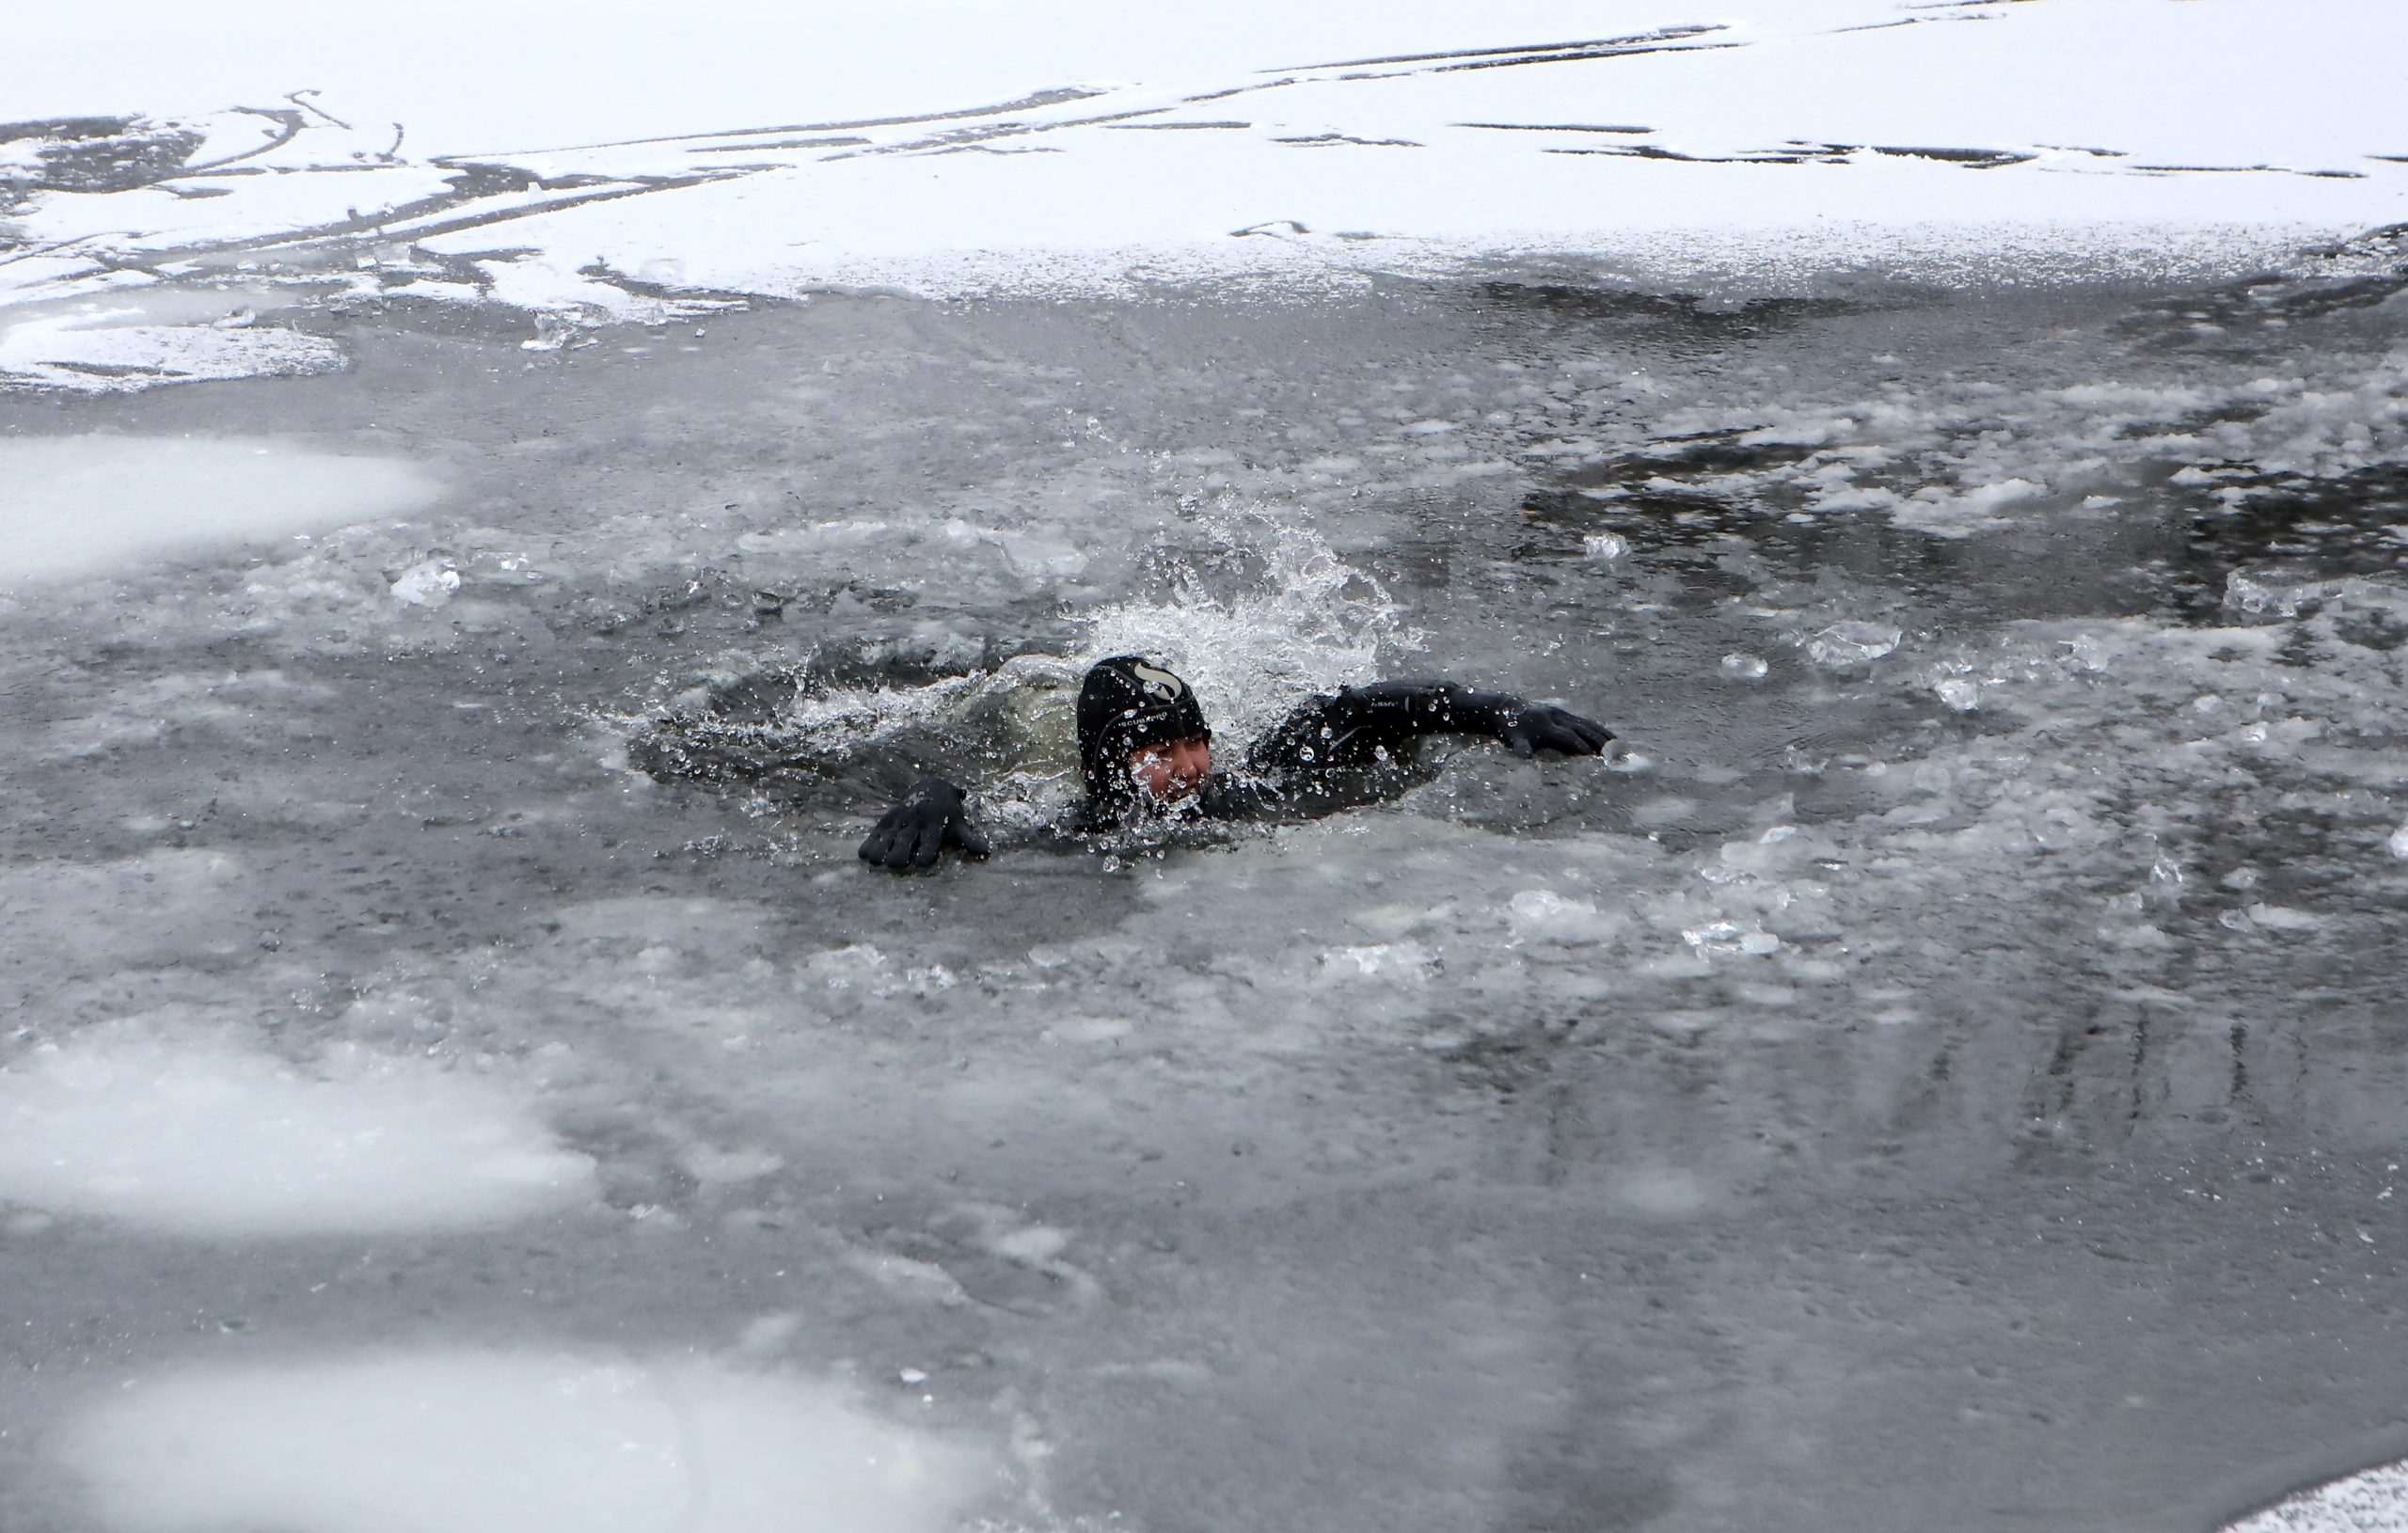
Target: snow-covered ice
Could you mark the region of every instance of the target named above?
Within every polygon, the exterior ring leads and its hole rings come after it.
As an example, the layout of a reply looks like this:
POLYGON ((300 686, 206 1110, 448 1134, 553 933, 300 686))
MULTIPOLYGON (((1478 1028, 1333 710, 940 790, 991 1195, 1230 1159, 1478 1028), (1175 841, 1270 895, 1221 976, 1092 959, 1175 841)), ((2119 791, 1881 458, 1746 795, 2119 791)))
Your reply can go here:
MULTIPOLYGON (((1497 255, 1607 255, 1631 272, 1782 271, 1905 259, 1939 273, 2121 262, 2132 270, 2245 269, 2316 231, 2341 235, 2408 213, 2408 172, 2390 138, 2388 58, 2408 42, 2397 7, 2337 3, 2305 25, 2274 0, 1920 7, 1891 0, 1763 0, 1707 13, 1671 0, 1619 7, 1608 23, 1565 0, 1520 0, 1473 15, 1432 3, 1290 8, 1227 0, 1195 26, 1163 27, 1089 0, 1054 0, 1042 14, 919 0, 905 6, 700 7, 677 35, 744 39, 695 61, 649 25, 573 15, 545 25, 446 5, 369 42, 358 20, 318 19, 260 46, 163 3, 141 7, 150 66, 76 42, 63 12, 16 22, 16 49, 47 63, 15 91, 18 253, 0 271, 0 298, 56 315, 154 283, 205 304, 223 288, 270 284, 299 304, 503 303, 527 312, 531 345, 558 348, 592 322, 648 322, 705 311, 734 294, 789 296, 831 285, 905 285, 923 292, 1119 291, 1228 275, 1353 283, 1368 271, 1456 269, 1497 255), (436 43, 456 25, 486 40, 469 50, 436 43)), ((93 388, 329 365, 327 343, 277 319, 228 330, 233 299, 183 326, 96 330, 85 318, 25 318, 0 339, 0 374, 93 388)), ((1997 479, 1915 506, 1933 528, 1973 525, 2032 486, 1997 479)))
POLYGON ((2301 1493, 2227 1525, 2224 1533, 2396 1533, 2408 1526, 2408 1463, 2376 1467, 2301 1493))

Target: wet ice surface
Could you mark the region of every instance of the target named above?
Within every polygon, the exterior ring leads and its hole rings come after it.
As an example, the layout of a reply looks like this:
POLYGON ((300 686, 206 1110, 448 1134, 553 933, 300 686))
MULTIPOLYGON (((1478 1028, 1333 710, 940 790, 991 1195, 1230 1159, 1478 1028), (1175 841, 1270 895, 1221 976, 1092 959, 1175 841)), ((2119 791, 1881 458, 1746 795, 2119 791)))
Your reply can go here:
POLYGON ((4 1111, 67 1154, 8 1153, 0 1231, 12 1283, 0 1518, 9 1529, 587 1525, 865 1527, 2210 1527, 2292 1486, 2396 1457, 2400 1045, 2404 595, 2399 283, 2364 275, 2210 289, 1937 292, 1861 275, 1808 293, 1691 300, 1563 283, 1396 284, 1305 305, 1209 292, 1143 304, 832 299, 531 355, 515 324, 356 329, 356 372, 7 406, 8 443, 249 435, 268 419, 286 451, 410 464, 437 496, 261 543, 57 572, 8 594, 4 1111), (883 792, 965 707, 996 750, 967 764, 995 812, 1035 816, 1065 797, 1060 658, 1137 642, 1176 654, 1233 736, 1300 692, 1362 673, 1437 673, 1564 701, 1622 735, 1621 760, 1523 762, 1464 745, 1395 803, 1132 858, 1030 846, 921 878, 870 875, 851 855, 883 792), (652 719, 709 709, 828 747, 768 784, 657 782, 627 755, 652 719))

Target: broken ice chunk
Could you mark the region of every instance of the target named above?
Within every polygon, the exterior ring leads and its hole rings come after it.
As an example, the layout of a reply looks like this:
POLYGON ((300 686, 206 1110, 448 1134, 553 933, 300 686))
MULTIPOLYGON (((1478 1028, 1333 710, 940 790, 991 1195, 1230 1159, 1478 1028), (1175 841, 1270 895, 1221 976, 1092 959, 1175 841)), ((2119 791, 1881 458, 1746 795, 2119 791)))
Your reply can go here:
POLYGON ((1768 672, 1767 662, 1762 657, 1735 651, 1721 657, 1719 668, 1723 675, 1737 679, 1762 679, 1768 672))
POLYGON ((1320 956, 1323 972, 1334 977, 1374 977, 1395 980, 1416 981, 1428 979, 1436 967, 1435 956, 1418 942, 1402 941, 1394 943, 1350 946, 1325 952, 1320 956))
POLYGON ((1583 540, 1584 558, 1594 561, 1607 562, 1622 559, 1630 550, 1627 539, 1610 530, 1586 535, 1583 540))
POLYGON ((2386 843, 2388 850, 2393 857, 2400 859, 2408 859, 2408 824, 2403 824, 2400 828, 2395 830, 2386 843))
POLYGON ((1685 941, 1699 954, 1741 954, 1763 956, 1776 951, 1782 945, 1781 937, 1753 925, 1744 926, 1727 920, 1719 920, 1695 928, 1685 928, 1681 934, 1685 941))
POLYGON ((536 314, 536 336, 521 341, 521 349, 537 352, 553 352, 591 345, 594 342, 586 335, 581 314, 572 311, 548 311, 536 314))
POLYGON ((2259 927, 2281 931, 2309 931, 2317 929, 2323 925, 2322 919, 2312 912, 2261 902, 2249 907, 2247 912, 2253 923, 2259 927))
POLYGON ((1541 925, 1594 916, 1596 906, 1586 900, 1568 900, 1547 890, 1530 889, 1514 893, 1510 902, 1513 922, 1518 925, 1541 925))
POLYGON ((1938 681, 1933 687, 1941 703, 1953 710, 1962 712, 1975 711, 1980 705, 1980 689, 1977 683, 1963 677, 1949 677, 1938 681))
POLYGON ((450 561, 438 558, 426 561, 404 572, 391 582, 391 593, 399 601, 413 606, 435 608, 444 605, 458 592, 462 582, 458 570, 450 561))
POLYGON ((1851 620, 1833 624, 1810 639, 1806 647, 1815 663, 1831 669, 1865 664, 1893 653, 1903 637, 1901 629, 1893 625, 1851 620))

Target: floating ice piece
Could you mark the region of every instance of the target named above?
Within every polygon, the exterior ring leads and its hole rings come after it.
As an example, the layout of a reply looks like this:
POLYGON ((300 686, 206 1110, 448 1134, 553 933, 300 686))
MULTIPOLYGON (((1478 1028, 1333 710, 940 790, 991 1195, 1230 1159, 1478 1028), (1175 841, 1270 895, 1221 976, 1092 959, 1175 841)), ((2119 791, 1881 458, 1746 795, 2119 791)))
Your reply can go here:
POLYGON ((595 343, 587 333, 580 314, 565 311, 540 312, 535 316, 536 335, 520 342, 523 350, 538 352, 552 352, 589 346, 595 343))
POLYGON ((131 1020, 103 1026, 39 1048, 0 1072, 0 1196, 55 1211, 89 1214, 194 1235, 443 1231, 497 1225, 592 1195, 592 1161, 559 1146, 530 1106, 499 1083, 361 1049, 343 1050, 309 1074, 218 1031, 171 1033, 131 1020))
POLYGON ((431 559, 403 572, 390 584, 391 595, 404 604, 427 608, 436 608, 445 605, 460 589, 462 578, 456 567, 447 559, 431 559))
POLYGON ((207 319, 182 310, 174 294, 157 293, 107 297, 67 313, 49 312, 0 323, 0 376, 86 393, 121 392, 169 383, 261 375, 303 375, 339 371, 345 356, 334 341, 282 327, 256 325, 256 314, 246 308, 207 319))
POLYGON ((2285 618, 2296 616, 2306 603, 2324 600, 2338 583, 2335 580, 2304 576, 2289 571, 2263 568, 2255 570, 2236 569, 2227 575, 2223 605, 2245 614, 2285 618))
POLYGON ((1583 540, 1584 558, 1595 561, 1608 562, 1620 560, 1629 551, 1630 545, 1627 539, 1617 533, 1607 531, 1586 535, 1583 540))
POLYGON ((889 960, 876 946, 865 943, 858 943, 840 948, 822 951, 806 960, 802 967, 831 989, 847 989, 857 984, 871 984, 881 978, 889 968, 889 960))
POLYGON ((1814 663, 1830 668, 1841 668, 1868 663, 1893 653, 1903 637, 1901 628, 1893 625, 1852 620, 1833 624, 1810 639, 1806 647, 1814 663))
POLYGON ((1934 691, 1944 705, 1957 712, 1976 711, 1980 705, 1980 688, 1978 683, 1964 677, 1948 677, 1935 683, 1934 691))
POLYGON ((1715 861, 1698 869, 1701 877, 1713 883, 1728 883, 1778 875, 1830 849, 1816 838, 1804 837, 1797 827, 1784 824, 1768 827, 1757 837, 1727 841, 1719 848, 1715 861))
POLYGON ((2255 925, 2271 930, 2300 932, 2319 929, 2324 924, 2321 918, 2312 912, 2260 902, 2250 906, 2247 912, 2255 925))
POLYGON ((1519 892, 1511 898, 1510 907, 1513 922, 1518 925, 1540 925, 1582 921, 1596 916, 1596 907, 1589 901, 1566 899, 1547 890, 1533 889, 1519 892))
POLYGON ((8 546, 0 569, 0 588, 21 586, 25 580, 103 571, 159 557, 202 551, 214 544, 312 532, 419 509, 434 500, 441 488, 432 477, 401 460, 331 455, 268 438, 184 439, 95 435, 0 439, 0 484, 8 485, 8 546))
POLYGON ((2408 824, 2404 824, 2391 834, 2386 843, 2387 849, 2394 858, 2408 860, 2408 824))
POLYGON ((2391 582, 2357 577, 2325 577, 2276 567, 2262 567, 2253 570, 2238 570, 2228 573, 2223 605, 2250 616, 2277 619, 2296 617, 2311 606, 2337 603, 2350 607, 2384 609, 2400 618, 2408 618, 2408 590, 2391 582))
POLYGON ((310 1529, 310 1533, 523 1533, 530 1529, 575 1529, 584 1533, 932 1533, 954 1527, 992 1471, 979 1450, 872 1417, 832 1385, 680 1358, 657 1361, 464 1350, 362 1355, 255 1367, 187 1368, 113 1388, 62 1432, 59 1456, 86 1483, 103 1523, 125 1533, 194 1533, 234 1527, 310 1529))
POLYGON ((1782 945, 1781 938, 1758 927, 1723 920, 1682 931, 1683 940, 1700 954, 1743 954, 1752 956, 1765 956, 1776 951, 1782 945))
POLYGON ((1751 680, 1763 678, 1768 672, 1768 663, 1762 657, 1743 653, 1735 652, 1724 655, 1719 663, 1720 673, 1729 677, 1751 680))
POLYGON ((1954 495, 1941 486, 1927 486, 1899 503, 1892 512, 1894 523, 1944 537, 1962 538, 1981 529, 1997 525, 2007 519, 1998 514, 2002 508, 2021 504, 2047 496, 2048 486, 2020 478, 2012 478, 2000 482, 1974 485, 1954 495))
POLYGON ((1436 957, 1417 941, 1343 947, 1324 952, 1320 958, 1323 972, 1340 978, 1372 977, 1396 980, 1416 981, 1428 979, 1436 967, 1436 957))

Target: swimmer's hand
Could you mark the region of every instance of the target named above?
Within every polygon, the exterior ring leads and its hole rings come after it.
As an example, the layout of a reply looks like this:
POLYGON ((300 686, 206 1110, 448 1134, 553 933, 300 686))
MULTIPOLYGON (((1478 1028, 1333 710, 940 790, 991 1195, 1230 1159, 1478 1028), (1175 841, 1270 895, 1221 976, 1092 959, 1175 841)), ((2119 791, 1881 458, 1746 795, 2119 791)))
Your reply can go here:
POLYGON ((953 846, 971 858, 988 857, 990 844, 969 824, 964 791, 943 779, 932 777, 921 780, 902 800, 887 811, 860 846, 858 856, 865 862, 898 872, 933 867, 944 846, 953 846))
POLYGON ((1494 706, 1497 738, 1520 757, 1527 758, 1543 750, 1573 755, 1600 753, 1615 736, 1600 723, 1559 706, 1500 697, 1494 706))

